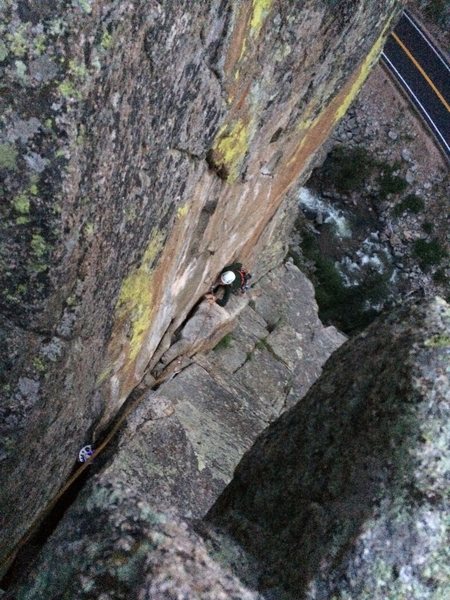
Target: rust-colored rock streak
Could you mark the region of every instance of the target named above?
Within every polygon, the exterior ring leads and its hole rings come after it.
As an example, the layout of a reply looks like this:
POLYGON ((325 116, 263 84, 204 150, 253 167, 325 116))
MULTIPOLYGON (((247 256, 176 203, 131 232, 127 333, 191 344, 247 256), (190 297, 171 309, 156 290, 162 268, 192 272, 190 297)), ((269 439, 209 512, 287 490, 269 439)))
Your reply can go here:
MULTIPOLYGON (((238 257, 252 268, 261 249, 258 244, 261 236, 289 189, 307 172, 316 152, 327 138, 343 113, 342 107, 349 104, 359 90, 380 50, 387 30, 386 26, 366 58, 360 63, 344 86, 309 126, 291 139, 284 151, 284 155, 272 177, 263 176, 256 168, 246 182, 237 182, 232 186, 218 182, 210 172, 205 172, 194 189, 192 201, 188 205, 189 219, 181 218, 176 222, 155 270, 154 287, 156 291, 152 319, 148 324, 148 334, 136 360, 126 360, 114 375, 107 415, 112 416, 133 388, 143 376, 143 372, 170 321, 167 309, 170 305, 170 316, 178 315, 177 321, 181 322, 192 301, 204 293, 223 265, 238 257), (216 211, 210 220, 201 242, 201 248, 198 256, 190 256, 186 263, 186 241, 192 238, 192 227, 209 196, 219 194, 216 211), (217 246, 222 244, 222 252, 217 246), (204 253, 210 254, 205 259, 204 253)), ((120 321, 112 337, 111 348, 117 346, 117 338, 122 339, 123 330, 120 321)), ((255 156, 253 164, 261 163, 264 156, 264 147, 259 161, 255 156)))

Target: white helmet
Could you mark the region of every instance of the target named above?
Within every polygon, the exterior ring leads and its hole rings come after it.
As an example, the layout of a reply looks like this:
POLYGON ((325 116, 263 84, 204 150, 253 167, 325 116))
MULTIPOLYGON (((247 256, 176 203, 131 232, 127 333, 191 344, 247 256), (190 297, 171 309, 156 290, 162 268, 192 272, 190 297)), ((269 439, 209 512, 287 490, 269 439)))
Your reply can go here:
POLYGON ((228 285, 232 283, 236 278, 236 276, 234 272, 230 271, 225 271, 227 272, 222 273, 220 277, 221 282, 225 285, 228 285))

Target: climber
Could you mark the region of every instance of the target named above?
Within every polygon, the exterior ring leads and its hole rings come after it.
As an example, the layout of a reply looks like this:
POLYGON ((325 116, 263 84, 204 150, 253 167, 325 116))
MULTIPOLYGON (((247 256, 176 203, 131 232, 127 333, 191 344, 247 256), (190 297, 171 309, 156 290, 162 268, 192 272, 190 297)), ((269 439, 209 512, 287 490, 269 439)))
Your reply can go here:
POLYGON ((217 280, 210 289, 210 293, 206 296, 209 301, 216 302, 219 306, 224 307, 228 302, 232 293, 240 292, 242 294, 246 292, 250 287, 248 282, 252 276, 250 273, 243 268, 241 263, 233 263, 223 269, 217 280), (222 289, 223 289, 223 295, 220 299, 216 293, 222 289))

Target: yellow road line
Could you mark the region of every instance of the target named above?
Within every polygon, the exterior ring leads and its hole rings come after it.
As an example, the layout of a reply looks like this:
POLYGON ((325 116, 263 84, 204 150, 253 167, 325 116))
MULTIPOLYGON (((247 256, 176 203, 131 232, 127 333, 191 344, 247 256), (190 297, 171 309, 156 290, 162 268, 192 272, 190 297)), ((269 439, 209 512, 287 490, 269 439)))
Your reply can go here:
POLYGON ((450 111, 450 106, 436 86, 412 54, 395 32, 392 32, 392 36, 405 53, 410 59, 418 70, 441 101, 449 113, 450 111))

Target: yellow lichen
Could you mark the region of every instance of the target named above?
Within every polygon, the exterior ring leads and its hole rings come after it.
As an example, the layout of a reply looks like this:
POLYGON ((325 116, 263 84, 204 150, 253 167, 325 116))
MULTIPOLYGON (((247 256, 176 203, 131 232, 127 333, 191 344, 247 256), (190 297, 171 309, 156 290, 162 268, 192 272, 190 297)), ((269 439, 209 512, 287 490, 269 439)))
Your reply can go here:
POLYGON ((189 209, 189 207, 188 203, 183 204, 185 205, 180 206, 177 210, 177 216, 180 220, 180 218, 184 218, 188 213, 189 209))
MULTIPOLYGON (((357 75, 354 80, 343 100, 338 107, 333 117, 333 124, 336 124, 345 114, 358 93, 370 72, 382 49, 391 24, 392 14, 384 28, 360 66, 357 75)), ((305 132, 304 138, 302 138, 296 152, 301 150, 305 144, 308 138, 308 130, 314 129, 322 119, 326 106, 318 113, 316 117, 312 117, 316 109, 316 105, 312 103, 306 108, 301 121, 297 124, 298 129, 305 132)), ((293 157, 290 162, 294 161, 295 157, 293 157)))
POLYGON ((253 0, 252 13, 250 24, 252 37, 258 36, 264 22, 266 18, 270 11, 273 1, 274 0, 253 0))
POLYGON ((247 39, 245 36, 242 43, 241 51, 239 56, 238 63, 242 59, 246 52, 247 46, 247 39))
POLYGON ((111 366, 107 366, 100 374, 97 379, 96 381, 96 385, 100 385, 105 381, 111 376, 113 371, 113 367, 111 366))
MULTIPOLYGON (((252 5, 252 12, 250 20, 250 34, 252 38, 257 38, 264 23, 270 11, 273 1, 274 0, 253 0, 252 5)), ((242 41, 241 51, 238 60, 239 63, 246 53, 247 47, 247 36, 245 36, 242 41)), ((235 79, 238 80, 240 75, 238 70, 235 75, 235 79)))
POLYGON ((163 246, 164 236, 162 232, 155 230, 152 235, 139 267, 129 274, 123 282, 117 304, 117 315, 119 319, 129 321, 131 326, 129 359, 134 360, 139 353, 146 333, 151 325, 151 318, 153 310, 153 279, 154 273, 152 267, 157 256, 163 246))
POLYGON ((219 132, 217 139, 213 147, 215 158, 215 162, 225 170, 227 181, 232 182, 236 180, 238 176, 240 168, 247 152, 249 143, 249 126, 245 124, 243 120, 239 119, 234 124, 223 126, 219 132))
POLYGON ((343 117, 367 78, 373 65, 378 58, 382 50, 386 36, 389 30, 393 16, 392 14, 388 21, 384 27, 380 35, 365 58, 359 69, 358 74, 353 83, 347 95, 342 103, 337 110, 335 116, 334 121, 336 123, 343 117))
POLYGON ((311 116, 314 112, 316 107, 316 103, 310 103, 305 110, 302 116, 302 120, 298 123, 297 128, 300 130, 308 129, 313 125, 317 119, 312 118, 311 116))

